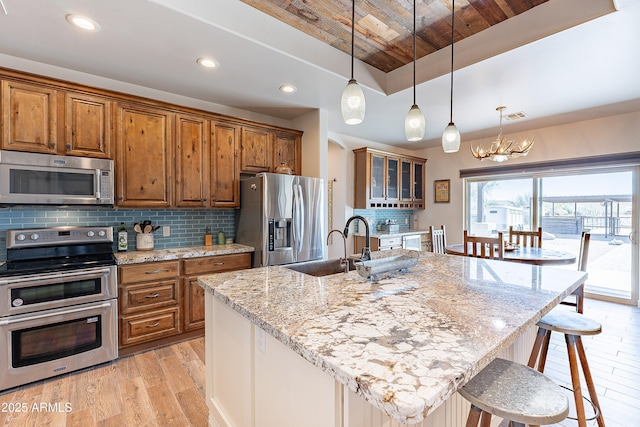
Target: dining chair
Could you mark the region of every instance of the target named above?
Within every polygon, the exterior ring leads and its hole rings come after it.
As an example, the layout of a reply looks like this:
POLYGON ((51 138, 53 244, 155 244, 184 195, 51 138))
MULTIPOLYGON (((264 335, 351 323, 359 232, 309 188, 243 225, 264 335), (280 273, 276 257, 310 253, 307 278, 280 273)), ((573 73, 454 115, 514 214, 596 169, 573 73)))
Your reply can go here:
POLYGON ((468 231, 464 229, 464 255, 467 256, 496 259, 500 260, 504 259, 504 255, 503 236, 502 232, 499 232, 497 237, 472 236, 468 235, 468 231), (469 252, 469 246, 471 246, 471 252, 469 252))
POLYGON ((432 226, 430 226, 430 232, 432 244, 432 252, 440 254, 444 254, 446 253, 445 249, 446 245, 446 235, 445 226, 443 224, 440 229, 436 229, 432 226))
MULTIPOLYGON (((581 239, 577 265, 578 271, 586 272, 588 260, 590 237, 590 232, 583 231, 581 235, 581 239)), ((576 311, 582 314, 584 307, 584 283, 580 287, 573 292, 571 297, 560 302, 560 304, 572 306, 576 307, 576 311)))
POLYGON ((513 244, 540 248, 542 247, 542 228, 538 227, 537 231, 514 230, 513 226, 509 226, 509 242, 513 244))

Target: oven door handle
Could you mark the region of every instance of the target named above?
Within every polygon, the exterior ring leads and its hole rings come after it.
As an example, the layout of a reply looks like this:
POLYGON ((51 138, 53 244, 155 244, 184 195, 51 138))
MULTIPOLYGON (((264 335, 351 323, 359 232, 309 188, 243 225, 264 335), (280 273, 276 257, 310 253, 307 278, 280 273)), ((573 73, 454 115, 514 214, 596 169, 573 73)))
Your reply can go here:
POLYGON ((0 285, 16 284, 26 282, 38 282, 51 279, 65 279, 85 276, 94 275, 94 276, 98 273, 102 275, 110 274, 110 268, 102 268, 104 269, 88 270, 83 270, 79 272, 66 272, 62 275, 58 272, 51 274, 45 274, 34 276, 23 276, 16 278, 0 280, 0 285))
POLYGON ((25 317, 21 317, 17 319, 12 319, 11 317, 1 320, 0 321, 0 326, 3 326, 41 319, 53 316, 65 315, 84 312, 85 311, 108 308, 111 306, 111 302, 104 302, 99 305, 91 304, 93 305, 61 311, 56 311, 53 313, 47 313, 25 317))

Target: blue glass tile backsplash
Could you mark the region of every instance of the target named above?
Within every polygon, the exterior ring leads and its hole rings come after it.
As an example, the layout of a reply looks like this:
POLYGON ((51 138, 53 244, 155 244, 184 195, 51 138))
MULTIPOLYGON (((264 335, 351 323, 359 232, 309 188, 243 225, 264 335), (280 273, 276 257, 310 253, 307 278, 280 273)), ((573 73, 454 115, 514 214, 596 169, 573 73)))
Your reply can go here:
POLYGON ((214 234, 223 231, 226 237, 234 238, 235 227, 234 209, 199 209, 195 210, 179 209, 120 209, 98 208, 63 208, 41 207, 19 208, 0 208, 0 260, 6 259, 6 230, 64 226, 113 226, 115 233, 121 222, 124 222, 128 232, 128 244, 129 250, 135 250, 136 241, 133 223, 149 220, 154 224, 161 227, 154 234, 154 248, 158 249, 202 245, 204 241, 205 227, 209 226, 214 234), (162 231, 163 226, 170 226, 170 236, 163 238, 162 231))
POLYGON ((381 225, 387 221, 385 220, 391 220, 396 222, 400 226, 400 230, 406 230, 410 229, 411 217, 413 210, 404 210, 398 209, 399 210, 386 209, 354 209, 354 215, 361 215, 369 220, 370 227, 372 232, 375 230, 379 230, 381 225))

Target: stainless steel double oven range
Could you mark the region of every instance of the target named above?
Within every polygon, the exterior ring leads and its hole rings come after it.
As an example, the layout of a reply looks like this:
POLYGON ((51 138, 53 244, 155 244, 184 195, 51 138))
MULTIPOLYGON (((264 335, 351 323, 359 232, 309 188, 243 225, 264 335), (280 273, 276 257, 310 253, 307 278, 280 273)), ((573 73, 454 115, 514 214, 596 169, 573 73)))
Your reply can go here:
POLYGON ((0 351, 5 352, 0 357, 0 391, 9 388, 117 359, 117 278, 115 258, 113 254, 113 229, 109 227, 61 227, 57 228, 11 230, 7 231, 7 262, 0 267, 0 351))

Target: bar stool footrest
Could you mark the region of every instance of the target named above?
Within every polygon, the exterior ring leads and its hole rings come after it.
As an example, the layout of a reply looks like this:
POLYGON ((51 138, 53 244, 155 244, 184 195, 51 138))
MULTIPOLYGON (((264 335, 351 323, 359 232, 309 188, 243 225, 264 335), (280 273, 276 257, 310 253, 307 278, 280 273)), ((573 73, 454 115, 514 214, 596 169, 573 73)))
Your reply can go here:
MULTIPOLYGON (((587 401, 590 405, 591 406, 594 413, 593 417, 585 418, 586 421, 591 421, 596 419, 599 417, 600 413, 599 409, 596 407, 590 399, 583 395, 582 394, 582 399, 587 401)), ((574 392, 575 391, 571 388, 563 385, 559 385, 560 387, 569 391, 573 394, 574 392)), ((567 419, 576 420, 579 418, 568 415, 567 414, 567 419)))

